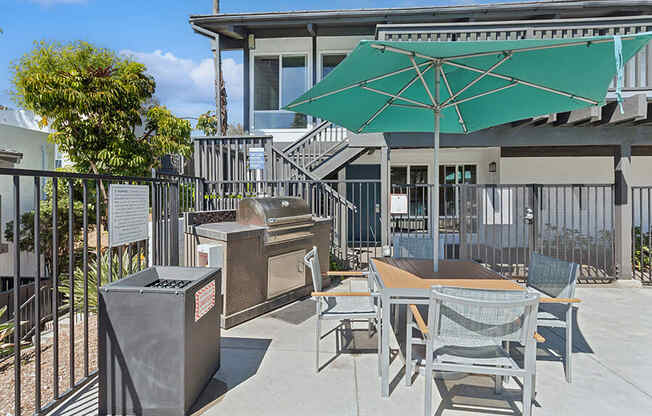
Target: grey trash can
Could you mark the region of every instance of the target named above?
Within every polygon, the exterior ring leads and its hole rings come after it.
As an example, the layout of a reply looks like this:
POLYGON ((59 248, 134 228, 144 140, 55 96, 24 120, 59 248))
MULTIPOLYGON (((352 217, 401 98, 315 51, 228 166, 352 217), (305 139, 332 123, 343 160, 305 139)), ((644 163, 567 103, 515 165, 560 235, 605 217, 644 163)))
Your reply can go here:
POLYGON ((100 290, 98 346, 99 388, 99 406, 101 415, 185 415, 219 367, 220 317, 220 305, 221 271, 215 268, 195 268, 154 266, 104 286, 100 290))

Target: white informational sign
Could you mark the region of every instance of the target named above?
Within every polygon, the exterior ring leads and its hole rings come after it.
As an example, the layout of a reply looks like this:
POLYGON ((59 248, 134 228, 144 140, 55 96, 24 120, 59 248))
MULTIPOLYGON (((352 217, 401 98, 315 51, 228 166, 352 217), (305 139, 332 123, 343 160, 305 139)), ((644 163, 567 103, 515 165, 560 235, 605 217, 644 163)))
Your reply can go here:
POLYGON ((113 247, 148 239, 149 203, 149 186, 143 185, 111 184, 109 188, 109 246, 113 247))
POLYGON ((391 214, 408 214, 408 199, 407 194, 392 194, 391 199, 390 210, 391 214))
POLYGON ((256 169, 264 170, 265 166, 265 159, 264 148, 260 147, 253 147, 248 149, 249 155, 249 169, 252 170, 258 170, 256 169))

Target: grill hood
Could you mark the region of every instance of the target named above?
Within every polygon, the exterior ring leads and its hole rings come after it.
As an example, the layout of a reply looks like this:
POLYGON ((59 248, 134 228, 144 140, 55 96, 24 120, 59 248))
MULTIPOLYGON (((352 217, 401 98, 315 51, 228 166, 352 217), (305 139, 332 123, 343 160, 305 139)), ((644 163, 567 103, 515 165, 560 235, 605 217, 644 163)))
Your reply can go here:
POLYGON ((279 224, 311 219, 312 217, 311 211, 306 202, 302 199, 294 197, 263 197, 259 198, 246 198, 241 201, 237 210, 236 217, 236 222, 240 224, 262 226, 267 227, 279 224))

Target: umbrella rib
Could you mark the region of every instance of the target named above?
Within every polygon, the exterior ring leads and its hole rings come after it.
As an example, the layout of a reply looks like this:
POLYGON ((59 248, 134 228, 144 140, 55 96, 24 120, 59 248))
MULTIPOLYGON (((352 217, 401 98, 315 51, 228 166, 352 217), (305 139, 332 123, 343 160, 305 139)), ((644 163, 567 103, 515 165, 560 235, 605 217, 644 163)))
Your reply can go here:
MULTIPOLYGON (((505 80, 518 84, 538 89, 570 98, 585 102, 594 105, 598 105, 597 101, 570 93, 565 91, 559 90, 534 83, 522 80, 512 77, 496 73, 490 72, 486 74, 488 76, 505 80)), ((450 61, 447 61, 443 64, 471 71, 481 73, 485 72, 485 70, 477 68, 471 66, 450 61)))
MULTIPOLYGON (((450 86, 446 74, 441 66, 439 69, 450 97, 459 95, 459 92, 454 95, 450 86)), ((459 119, 459 121, 462 125, 465 134, 468 130, 463 118, 457 102, 453 102, 459 119)), ((450 100, 445 100, 447 101, 442 104, 442 108, 446 103, 450 100)))
POLYGON ((466 98, 462 99, 446 105, 441 108, 444 109, 453 106, 457 107, 460 104, 491 94, 496 93, 501 91, 518 85, 517 81, 512 83, 504 86, 491 90, 466 98))
MULTIPOLYGON (((354 88, 362 86, 368 83, 380 80, 395 75, 405 72, 414 70, 414 67, 410 65, 411 66, 406 67, 381 75, 365 80, 360 81, 350 85, 331 91, 321 94, 315 97, 310 98, 291 104, 286 107, 289 109, 310 102, 335 94, 354 88)), ((429 65, 432 63, 430 62, 424 62, 418 65, 419 67, 429 65)))
POLYGON ((414 67, 415 71, 417 74, 423 85, 425 90, 427 93, 433 105, 433 106, 437 106, 438 104, 432 94, 422 74, 417 65, 413 55, 410 55, 409 57, 413 67, 414 67))
MULTIPOLYGON (((613 38, 608 38, 606 39, 602 39, 581 41, 565 43, 553 45, 545 45, 533 47, 507 50, 492 51, 461 55, 446 57, 437 57, 424 54, 379 43, 375 43, 370 45, 373 49, 378 49, 382 51, 388 51, 406 55, 410 55, 429 60, 438 59, 444 62, 448 62, 451 60, 503 54, 510 52, 513 53, 534 51, 567 47, 613 42, 613 38)), ((635 38, 633 35, 628 37, 622 37, 622 40, 631 40, 635 38)))
POLYGON ((456 98, 478 82, 487 76, 504 63, 512 57, 511 53, 509 53, 504 56, 504 58, 500 60, 493 65, 488 69, 482 72, 479 76, 469 83, 454 95, 452 95, 446 100, 441 104, 444 106, 456 98))
POLYGON ((384 91, 373 88, 366 86, 361 86, 362 89, 379 94, 391 97, 395 99, 405 101, 412 104, 425 108, 434 109, 434 105, 428 105, 424 103, 418 101, 403 97, 384 91))
MULTIPOLYGON (((396 98, 392 97, 378 110, 373 114, 371 118, 364 122, 358 130, 357 132, 359 133, 368 125, 379 115, 391 105, 396 105, 394 102, 396 98)), ((420 76, 416 75, 402 88, 398 91, 396 95, 399 96, 403 93, 410 87, 414 84, 419 77, 420 76)), ((433 67, 432 63, 430 63, 423 72, 423 75, 433 67)), ((424 107, 418 106, 413 106, 420 109, 424 107)))

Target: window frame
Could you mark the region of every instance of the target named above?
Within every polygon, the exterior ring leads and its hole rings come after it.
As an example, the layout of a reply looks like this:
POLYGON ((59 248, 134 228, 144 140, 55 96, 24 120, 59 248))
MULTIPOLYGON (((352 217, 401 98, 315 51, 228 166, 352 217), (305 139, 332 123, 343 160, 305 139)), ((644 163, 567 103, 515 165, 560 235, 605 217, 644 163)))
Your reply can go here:
MULTIPOLYGON (((450 185, 463 185, 464 181, 463 174, 464 176, 464 166, 474 166, 476 171, 476 177, 475 184, 478 184, 478 179, 479 168, 478 170, 479 163, 455 162, 446 162, 438 165, 439 167, 437 170, 436 174, 439 175, 439 170, 444 167, 444 179, 446 176, 446 168, 450 167, 454 167, 455 183, 450 185), (458 177, 458 173, 461 166, 462 170, 462 177, 458 177)), ((440 209, 439 216, 440 219, 452 219, 460 217, 460 208, 459 204, 460 200, 459 193, 459 187, 455 186, 454 190, 455 192, 454 200, 455 208, 455 213, 452 215, 442 215, 441 211, 440 209)), ((442 200, 441 195, 440 196, 440 205, 442 200)), ((440 180, 440 185, 443 184, 440 180)))
POLYGON ((283 68, 283 57, 303 57, 305 64, 305 79, 306 91, 312 87, 312 76, 311 53, 304 51, 286 51, 282 52, 262 51, 258 51, 252 50, 250 58, 250 70, 249 81, 250 85, 249 98, 250 107, 249 109, 251 130, 260 130, 271 133, 294 133, 308 131, 313 128, 312 116, 306 116, 306 128, 286 128, 282 129, 264 128, 257 127, 255 123, 255 113, 294 114, 292 111, 282 110, 283 76, 282 72, 283 68), (265 58, 263 57, 278 58, 279 66, 279 83, 278 110, 255 110, 255 62, 256 58, 265 58))
POLYGON ((318 53, 319 57, 317 61, 317 75, 316 79, 319 83, 323 78, 323 57, 326 56, 340 55, 344 55, 345 60, 351 52, 351 50, 325 50, 318 53))

